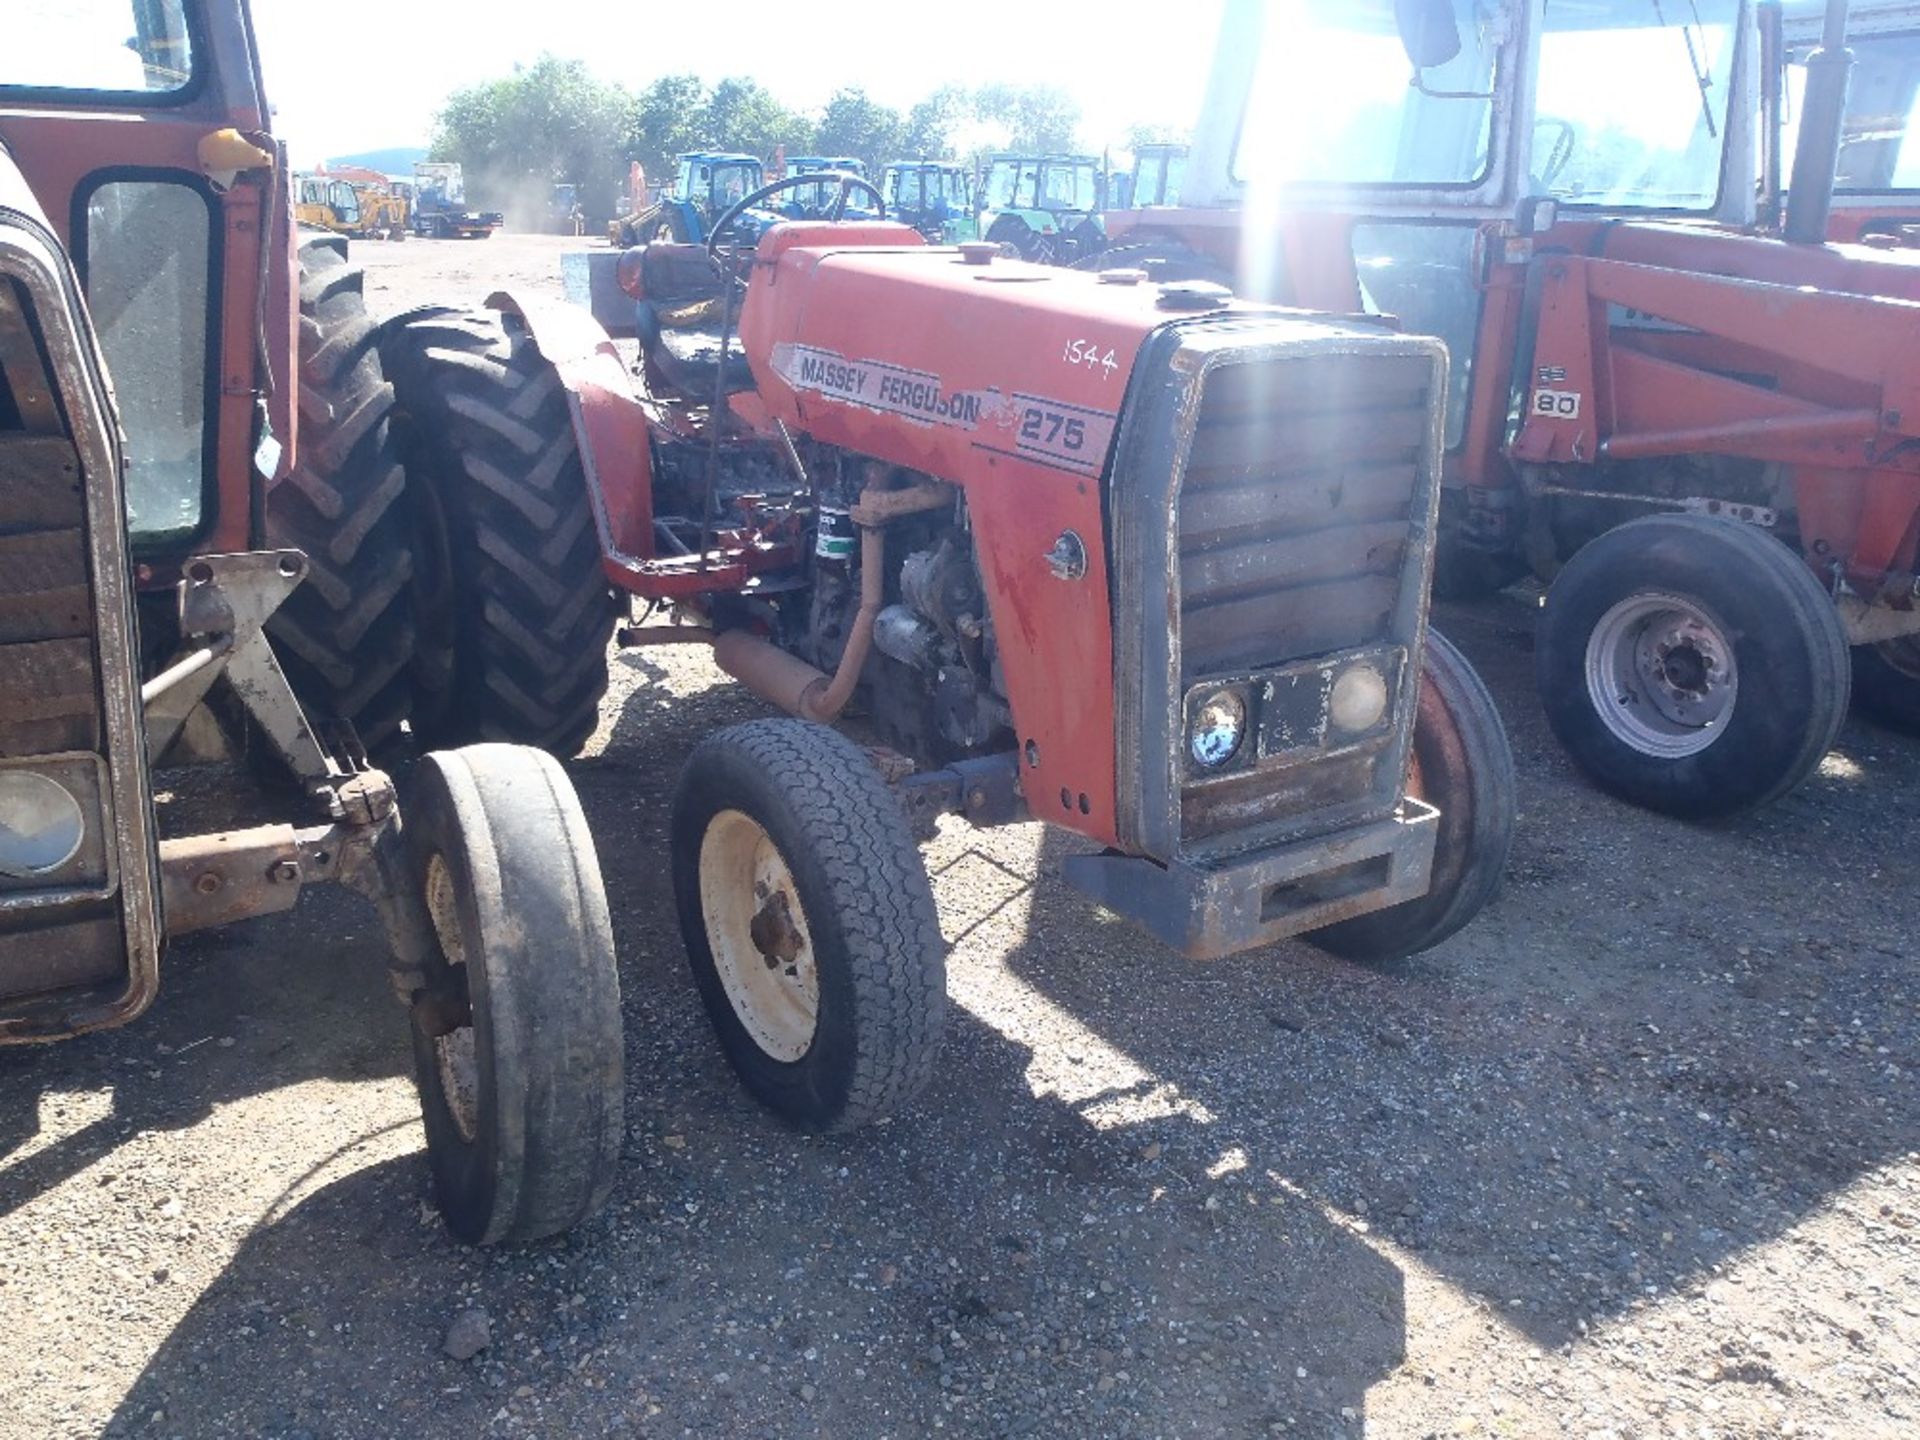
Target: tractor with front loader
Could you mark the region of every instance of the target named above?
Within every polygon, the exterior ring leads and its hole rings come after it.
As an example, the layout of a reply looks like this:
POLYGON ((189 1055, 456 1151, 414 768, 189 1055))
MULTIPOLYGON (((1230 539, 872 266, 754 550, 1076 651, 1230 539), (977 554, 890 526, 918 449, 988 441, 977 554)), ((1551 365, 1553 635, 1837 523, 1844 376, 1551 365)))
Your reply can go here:
POLYGON ((413 700, 424 655, 412 594, 431 569, 413 520, 373 323, 341 237, 296 237, 286 153, 273 142, 244 0, 143 0, 61 16, 69 47, 10 49, 0 34, 0 1043, 49 1042, 132 1021, 155 1000, 170 939, 291 908, 310 887, 341 884, 371 900, 384 926, 394 992, 408 1011, 435 1195, 453 1233, 478 1244, 548 1236, 589 1216, 611 1191, 622 1138, 623 1030, 608 910, 592 842, 567 775, 547 753, 506 743, 451 709, 432 714, 413 700), (155 794, 162 767, 240 746, 278 781, 284 820, 206 832, 155 794), (391 754, 406 718, 428 749, 403 787, 368 754, 391 754))
POLYGON ((1444 338, 1451 361, 1438 583, 1455 594, 1491 589, 1531 572, 1549 584, 1535 642, 1540 699, 1567 753, 1602 786, 1639 804, 1697 819, 1733 815, 1781 796, 1815 770, 1855 695, 1893 724, 1920 727, 1920 345, 1920 273, 1897 252, 1826 242, 1847 91, 1846 4, 1826 4, 1820 43, 1799 46, 1805 79, 1790 186, 1783 184, 1780 66, 1780 11, 1731 0, 1654 8, 1636 0, 1310 4, 1287 13, 1236 0, 1229 7, 1178 210, 1116 213, 1106 265, 1229 283, 1273 301, 1397 316, 1407 329, 1444 338))
MULTIPOLYGON (((688 244, 704 243, 715 219, 729 209, 741 196, 763 186, 764 169, 758 157, 739 153, 693 152, 678 156, 673 184, 652 205, 614 222, 610 239, 624 247, 657 240, 688 244)), ((780 216, 764 212, 743 217, 740 223, 754 234, 778 222, 780 216)))

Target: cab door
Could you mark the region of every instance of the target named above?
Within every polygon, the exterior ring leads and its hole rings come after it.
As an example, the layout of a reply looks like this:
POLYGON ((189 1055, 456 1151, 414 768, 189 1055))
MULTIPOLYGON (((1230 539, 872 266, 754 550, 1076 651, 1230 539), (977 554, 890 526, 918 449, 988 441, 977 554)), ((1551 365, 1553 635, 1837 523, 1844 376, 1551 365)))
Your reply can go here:
POLYGON ((76 264, 114 384, 128 443, 127 505, 135 553, 157 565, 190 550, 244 549, 257 542, 251 500, 256 452, 276 474, 288 466, 294 439, 291 229, 283 166, 259 163, 272 152, 245 0, 138 0, 76 6, 65 0, 10 0, 7 43, 0 47, 0 138, 76 264), (261 244, 274 246, 276 263, 261 266, 261 244))

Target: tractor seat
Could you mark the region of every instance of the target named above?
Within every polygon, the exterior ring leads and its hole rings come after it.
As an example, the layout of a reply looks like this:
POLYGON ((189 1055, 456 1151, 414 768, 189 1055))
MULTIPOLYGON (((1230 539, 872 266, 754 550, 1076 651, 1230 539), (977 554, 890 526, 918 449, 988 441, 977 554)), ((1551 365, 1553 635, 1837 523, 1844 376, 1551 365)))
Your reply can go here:
MULTIPOLYGON (((646 345, 647 354, 664 377, 675 389, 704 400, 713 395, 721 354, 718 323, 697 328, 662 329, 646 345)), ((726 350, 724 384, 728 395, 754 389, 755 381, 737 334, 731 336, 726 350)))
POLYGON ((641 247, 640 276, 642 292, 652 301, 664 309, 671 309, 690 302, 716 297, 721 294, 721 283, 703 245, 656 242, 641 247))

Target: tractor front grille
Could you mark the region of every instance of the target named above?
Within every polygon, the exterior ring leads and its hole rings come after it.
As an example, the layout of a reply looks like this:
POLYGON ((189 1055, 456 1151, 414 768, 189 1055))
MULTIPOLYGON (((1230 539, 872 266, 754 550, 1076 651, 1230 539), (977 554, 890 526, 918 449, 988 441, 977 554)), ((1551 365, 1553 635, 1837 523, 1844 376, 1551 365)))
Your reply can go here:
POLYGON ((124 1020, 148 1003, 157 980, 159 913, 119 467, 109 396, 72 276, 51 233, 16 194, 19 180, 0 163, 0 826, 0 1018, 0 1041, 57 1036, 124 1020))
POLYGON ((1440 343, 1361 324, 1268 313, 1169 326, 1138 360, 1110 480, 1119 694, 1138 697, 1138 711, 1121 710, 1120 725, 1122 838, 1153 856, 1204 862, 1389 816, 1401 801, 1437 509, 1445 359, 1440 343), (1248 736, 1227 763, 1205 767, 1188 750, 1189 723, 1209 696, 1230 690, 1248 713, 1248 736), (1389 700, 1377 723, 1352 732, 1332 724, 1332 686, 1354 667, 1372 668, 1385 684, 1389 700))
POLYGON ((1335 361, 1284 359, 1219 368, 1206 383, 1178 499, 1178 553, 1182 674, 1189 680, 1220 673, 1263 668, 1389 640, 1408 561, 1412 509, 1419 494, 1434 376, 1422 356, 1344 356, 1335 361))

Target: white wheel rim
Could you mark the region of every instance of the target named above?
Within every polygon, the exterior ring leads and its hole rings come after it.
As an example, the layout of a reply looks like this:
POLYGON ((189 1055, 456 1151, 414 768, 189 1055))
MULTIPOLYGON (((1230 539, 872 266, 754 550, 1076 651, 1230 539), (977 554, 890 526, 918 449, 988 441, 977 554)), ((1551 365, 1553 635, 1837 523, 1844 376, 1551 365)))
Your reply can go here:
POLYGON ((699 862, 700 899, 709 948, 721 983, 739 1021, 759 1049, 778 1062, 795 1063, 811 1048, 818 1024, 819 975, 809 926, 792 872, 766 829, 744 812, 724 809, 710 820, 702 840, 699 862))
POLYGON ((1677 760, 1703 752, 1721 737, 1734 711, 1739 679, 1734 649, 1718 622, 1694 602, 1673 594, 1647 592, 1627 598, 1608 610, 1591 632, 1586 650, 1585 673, 1590 700, 1610 734, 1642 755, 1677 760))
MULTIPOLYGON (((448 1111, 463 1139, 472 1144, 478 1134, 479 1070, 473 1027, 470 1023, 434 1040, 435 1058, 441 1090, 448 1111)), ((425 886, 426 905, 443 955, 450 966, 465 966, 467 959, 459 920, 457 892, 451 874, 440 855, 435 853, 428 862, 425 886)))

